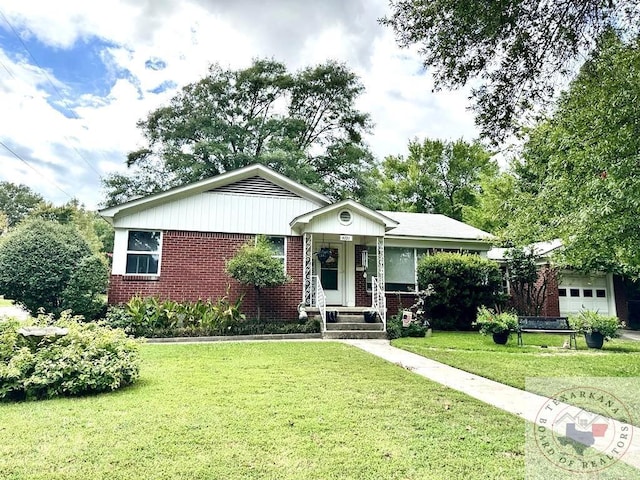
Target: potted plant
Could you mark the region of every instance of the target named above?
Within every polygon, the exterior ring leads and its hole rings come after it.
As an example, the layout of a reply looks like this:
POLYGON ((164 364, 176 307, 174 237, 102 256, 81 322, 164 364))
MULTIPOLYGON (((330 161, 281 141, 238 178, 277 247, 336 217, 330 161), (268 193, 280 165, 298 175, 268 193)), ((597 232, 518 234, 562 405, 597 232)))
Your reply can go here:
POLYGON ((491 334, 496 344, 506 344, 511 333, 516 330, 518 326, 517 315, 513 313, 507 312, 498 313, 491 309, 481 306, 478 310, 475 325, 479 326, 480 333, 484 335, 491 334))
POLYGON ((579 333, 583 333, 588 347, 601 349, 605 341, 619 336, 618 329, 624 326, 617 317, 613 316, 602 315, 595 311, 584 310, 576 315, 570 316, 569 320, 570 326, 579 333))
POLYGON ((365 322, 368 323, 376 323, 377 321, 377 311, 373 309, 368 309, 363 312, 365 322))

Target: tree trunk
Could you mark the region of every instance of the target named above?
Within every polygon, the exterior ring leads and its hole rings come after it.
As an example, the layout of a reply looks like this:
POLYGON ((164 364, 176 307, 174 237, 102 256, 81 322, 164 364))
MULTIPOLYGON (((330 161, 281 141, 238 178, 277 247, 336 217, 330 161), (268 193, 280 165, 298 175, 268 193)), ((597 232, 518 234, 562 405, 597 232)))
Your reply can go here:
POLYGON ((256 293, 256 302, 257 314, 256 321, 258 322, 260 321, 261 313, 261 292, 259 287, 255 287, 256 293))

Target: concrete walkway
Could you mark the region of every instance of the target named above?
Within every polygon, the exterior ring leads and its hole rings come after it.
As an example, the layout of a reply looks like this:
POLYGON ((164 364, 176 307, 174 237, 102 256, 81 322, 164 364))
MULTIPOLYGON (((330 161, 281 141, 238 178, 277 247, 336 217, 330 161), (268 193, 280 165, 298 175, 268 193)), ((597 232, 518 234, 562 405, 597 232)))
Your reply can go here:
MULTIPOLYGON (((540 409, 550 400, 545 397, 502 384, 446 365, 407 351, 392 347, 387 340, 343 340, 343 342, 361 349, 424 377, 466 394, 488 404, 499 408, 533 423, 539 424, 538 420, 540 409)), ((624 424, 615 420, 609 419, 614 431, 620 432, 623 427, 631 429, 633 435, 627 450, 620 460, 640 470, 640 428, 624 424)), ((573 416, 577 415, 580 409, 558 402, 559 408, 568 411, 573 411, 573 416)), ((560 435, 567 434, 559 426, 553 429, 560 435)), ((606 453, 610 453, 605 450, 600 450, 606 453)))
POLYGON ((621 335, 620 333, 621 338, 631 340, 640 341, 640 331, 628 330, 621 330, 621 335))
POLYGON ((28 312, 19 307, 13 306, 7 306, 5 307, 0 307, 0 320, 4 318, 16 318, 20 320, 28 318, 29 316, 28 312))

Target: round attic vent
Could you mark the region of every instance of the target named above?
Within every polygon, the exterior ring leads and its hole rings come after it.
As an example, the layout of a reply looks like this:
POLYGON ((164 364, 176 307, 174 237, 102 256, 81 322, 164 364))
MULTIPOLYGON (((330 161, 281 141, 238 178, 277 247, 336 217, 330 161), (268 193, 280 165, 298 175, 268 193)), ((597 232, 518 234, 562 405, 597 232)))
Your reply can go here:
POLYGON ((346 210, 342 210, 339 214, 339 218, 340 222, 344 225, 349 225, 352 221, 352 215, 350 211, 346 210))

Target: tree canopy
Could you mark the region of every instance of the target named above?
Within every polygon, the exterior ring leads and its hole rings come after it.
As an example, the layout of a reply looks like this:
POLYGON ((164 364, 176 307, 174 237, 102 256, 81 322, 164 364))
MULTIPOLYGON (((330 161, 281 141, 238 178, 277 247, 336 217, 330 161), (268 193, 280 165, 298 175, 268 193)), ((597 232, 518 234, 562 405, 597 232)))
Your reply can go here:
POLYGON ((585 53, 593 50, 596 38, 612 26, 632 37, 638 32, 640 23, 640 9, 636 0, 512 0, 499 2, 470 0, 391 0, 391 14, 380 22, 392 28, 400 47, 418 46, 425 67, 431 67, 437 88, 457 88, 468 84, 475 86, 472 91, 477 122, 486 138, 499 141, 515 131, 523 117, 535 112, 537 107, 552 98, 560 76, 573 76, 585 53))
POLYGON ((478 187, 478 182, 481 174, 496 175, 498 167, 490 158, 490 154, 480 145, 459 140, 454 142, 426 139, 420 143, 417 139, 408 143, 409 154, 406 158, 402 156, 388 156, 382 164, 382 179, 380 185, 386 209, 424 213, 441 213, 461 221, 463 206, 474 205, 478 187))
POLYGON ((43 202, 42 196, 35 192, 25 185, 19 185, 9 182, 4 181, 0 183, 0 212, 4 212, 6 216, 8 227, 12 227, 16 225, 41 203, 43 202))
POLYGON ((212 65, 207 76, 197 82, 186 85, 167 105, 153 111, 138 124, 147 140, 146 147, 129 154, 127 164, 134 169, 129 175, 113 175, 105 181, 108 205, 121 202, 131 196, 146 194, 216 175, 254 163, 262 163, 291 178, 337 199, 350 195, 362 199, 373 186, 364 176, 374 161, 362 137, 371 127, 369 116, 355 108, 356 100, 364 90, 359 78, 344 65, 332 61, 290 73, 282 63, 272 60, 255 60, 250 67, 238 70, 223 69, 219 64, 212 65))
POLYGON ((226 271, 230 277, 242 284, 254 287, 256 294, 257 321, 260 321, 261 311, 261 293, 263 288, 279 286, 286 284, 290 279, 284 270, 284 266, 278 258, 274 257, 274 251, 267 239, 263 236, 257 236, 255 243, 250 241, 241 247, 235 256, 229 260, 226 267, 226 271))
POLYGON ((58 314, 68 308, 73 308, 77 314, 92 316, 98 312, 103 302, 100 297, 106 289, 108 278, 106 262, 92 254, 90 247, 75 226, 69 224, 65 225, 50 220, 32 219, 22 223, 16 228, 7 234, 0 244, 0 292, 15 300, 26 307, 31 313, 35 313, 41 307, 50 312, 58 314), (86 277, 86 271, 90 267, 93 271, 92 276, 86 277))
POLYGON ((561 97, 554 115, 533 130, 523 152, 523 158, 513 169, 517 175, 518 212, 509 228, 511 235, 522 243, 559 237, 565 242, 564 259, 572 266, 586 270, 603 269, 636 275, 640 274, 640 230, 638 226, 638 214, 640 209, 640 112, 637 107, 640 96, 640 39, 625 43, 613 32, 608 32, 599 39, 598 46, 584 65, 566 93, 561 97))

